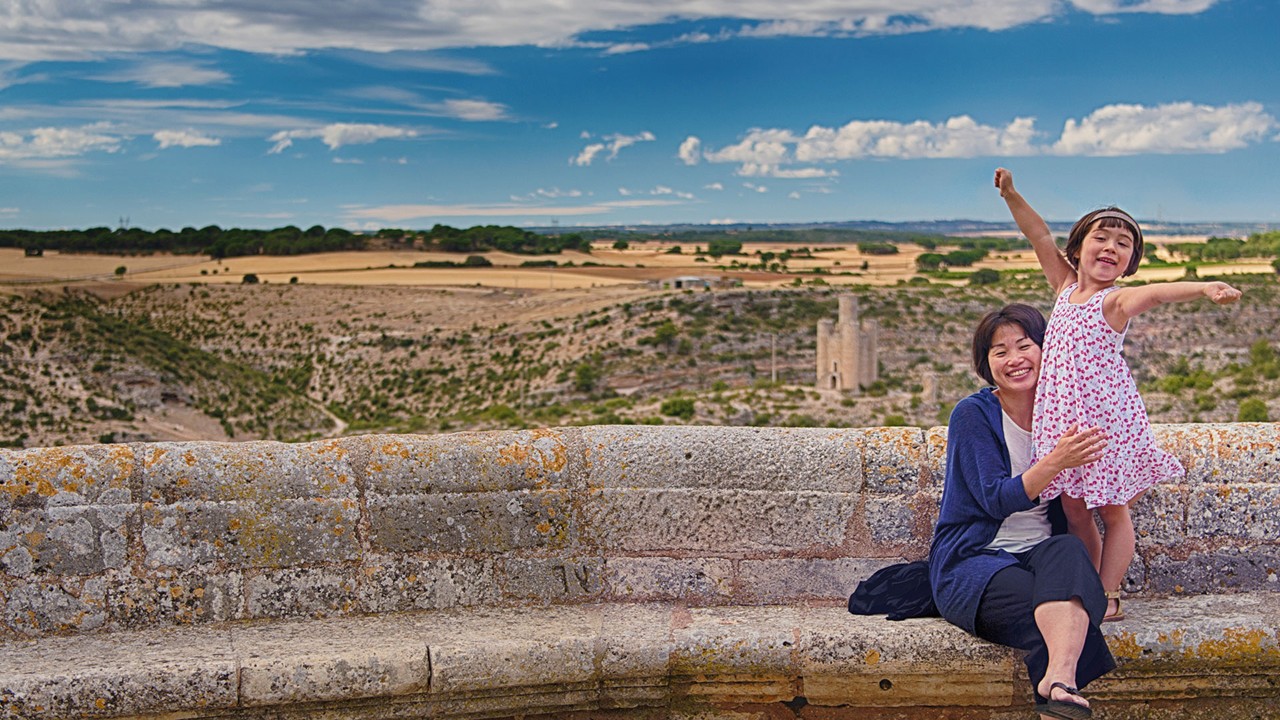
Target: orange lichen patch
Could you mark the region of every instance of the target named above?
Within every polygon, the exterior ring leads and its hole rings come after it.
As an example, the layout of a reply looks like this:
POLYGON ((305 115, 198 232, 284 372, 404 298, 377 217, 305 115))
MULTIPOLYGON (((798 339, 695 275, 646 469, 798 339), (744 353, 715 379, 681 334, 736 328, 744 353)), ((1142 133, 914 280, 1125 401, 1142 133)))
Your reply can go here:
POLYGON ((193 466, 197 463, 197 459, 193 452, 189 452, 184 453, 182 458, 186 465, 193 466))
POLYGON ((145 464, 148 469, 153 467, 159 463, 169 451, 161 448, 153 450, 152 454, 145 459, 145 464))
POLYGON ((1261 659, 1274 663, 1280 659, 1280 648, 1266 631, 1260 629, 1226 628, 1221 639, 1207 640, 1193 648, 1184 649, 1183 655, 1190 658, 1221 660, 1253 663, 1261 659))
POLYGON ((881 656, 877 650, 871 649, 864 655, 864 662, 869 665, 875 665, 879 663, 881 656))
POLYGON ((410 453, 407 447, 399 443, 391 442, 382 445, 380 449, 383 454, 393 456, 397 456, 406 460, 410 458, 410 453))
POLYGON ((1160 643, 1165 644, 1173 644, 1180 645, 1184 642, 1185 634, 1185 630, 1178 629, 1168 633, 1161 633, 1157 636, 1160 643))
POLYGON ((1122 631, 1108 637, 1108 645, 1113 655, 1117 658, 1130 659, 1139 659, 1143 653, 1143 646, 1132 632, 1122 631))
POLYGON ((1217 493, 1221 499, 1228 499, 1232 493, 1233 490, 1231 486, 1227 485, 1223 485, 1217 489, 1217 493))

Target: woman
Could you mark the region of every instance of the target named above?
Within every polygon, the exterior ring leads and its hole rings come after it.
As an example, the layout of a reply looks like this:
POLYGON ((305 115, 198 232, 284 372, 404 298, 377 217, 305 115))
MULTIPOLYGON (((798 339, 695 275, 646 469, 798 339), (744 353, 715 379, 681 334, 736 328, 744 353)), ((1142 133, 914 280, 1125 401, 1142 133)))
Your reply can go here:
POLYGON ((1099 577, 1081 541, 1067 532, 1060 502, 1039 503, 1039 494, 1060 471, 1098 460, 1107 440, 1097 428, 1070 428, 1048 455, 1032 465, 1030 432, 1045 326, 1044 315, 1029 305, 1013 304, 984 316, 975 331, 972 356, 977 374, 992 385, 960 401, 951 414, 947 441, 945 486, 930 552, 929 569, 933 598, 943 618, 986 640, 1028 651, 1025 658, 1041 718, 1088 718, 1093 712, 1077 690, 1116 666, 1099 628, 1107 603, 1099 577))

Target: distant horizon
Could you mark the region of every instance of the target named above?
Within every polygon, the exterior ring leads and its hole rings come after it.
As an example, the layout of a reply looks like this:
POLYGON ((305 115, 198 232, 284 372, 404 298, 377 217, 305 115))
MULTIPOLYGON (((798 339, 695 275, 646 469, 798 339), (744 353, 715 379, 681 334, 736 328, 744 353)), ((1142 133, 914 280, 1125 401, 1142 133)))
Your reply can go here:
MULTIPOLYGON (((429 226, 397 225, 351 230, 354 234, 369 235, 388 229, 399 229, 414 232, 428 232, 437 224, 463 229, 488 225, 512 227, 531 232, 544 233, 582 231, 631 231, 642 232, 682 228, 703 229, 710 232, 718 230, 749 230, 753 228, 851 230, 882 230, 902 232, 918 232, 928 228, 944 236, 957 232, 1005 231, 1018 232, 1015 221, 991 221, 962 218, 934 220, 839 220, 784 222, 686 223, 631 223, 584 225, 516 225, 498 222, 477 224, 433 223, 429 226)), ((1246 234, 1280 229, 1280 222, 1238 221, 1234 220, 1174 222, 1150 220, 1139 216, 1138 220, 1144 231, 1168 234, 1202 234, 1211 229, 1241 231, 1246 234)), ((93 228, 105 227, 114 231, 135 229, 151 233, 165 230, 176 233, 187 227, 196 229, 216 225, 224 230, 231 229, 263 231, 293 226, 302 230, 319 225, 328 229, 338 227, 302 222, 260 226, 211 224, 198 226, 188 224, 177 227, 144 228, 133 224, 124 227, 105 225, 51 228, 0 227, 0 232, 80 232, 93 228)), ((1074 224, 1075 220, 1045 220, 1053 231, 1065 231, 1074 224)))
POLYGON ((1024 195, 1044 217, 1073 218, 1106 204, 1170 224, 1280 223, 1280 115, 1280 4, 1269 0, 918 0, 896 14, 881 0, 793 0, 787 3, 531 0, 502 5, 421 0, 359 4, 358 21, 344 3, 253 4, 200 0, 148 3, 11 2, 0 35, 0 226, 38 230, 116 226, 121 218, 136 228, 325 226, 353 231, 406 226, 626 227, 769 225, 858 222, 1003 221, 1008 213, 991 184, 995 167, 1009 167, 1024 195))

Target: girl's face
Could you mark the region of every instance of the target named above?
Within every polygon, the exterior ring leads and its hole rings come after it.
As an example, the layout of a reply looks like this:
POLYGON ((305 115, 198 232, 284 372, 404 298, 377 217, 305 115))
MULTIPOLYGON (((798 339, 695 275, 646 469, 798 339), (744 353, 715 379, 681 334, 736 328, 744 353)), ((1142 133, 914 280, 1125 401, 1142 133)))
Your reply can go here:
POLYGON ((1122 276, 1129 265, 1134 253, 1134 238, 1128 230, 1122 227, 1102 227, 1096 222, 1088 231, 1080 247, 1078 261, 1078 271, 1082 278, 1087 278, 1107 284, 1113 283, 1122 276))
POLYGON ((988 360, 995 385, 1003 393, 1034 392, 1038 381, 1041 363, 1041 348, 1031 339, 1019 324, 1007 323, 997 329, 992 338, 992 345, 988 352, 988 360))

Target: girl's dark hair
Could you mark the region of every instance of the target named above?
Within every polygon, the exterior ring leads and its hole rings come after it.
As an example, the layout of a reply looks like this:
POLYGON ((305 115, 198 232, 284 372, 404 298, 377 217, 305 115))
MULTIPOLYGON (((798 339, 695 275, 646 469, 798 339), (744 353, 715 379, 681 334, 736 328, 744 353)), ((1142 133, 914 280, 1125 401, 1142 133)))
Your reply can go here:
POLYGON ((996 331, 1004 325, 1015 325, 1021 328, 1036 345, 1042 347, 1045 333, 1046 321, 1042 313, 1028 304, 1014 303, 998 310, 994 310, 985 314, 976 327, 972 344, 973 356, 973 365, 976 373, 989 384, 995 385, 988 358, 996 331))
POLYGON ((1067 260, 1073 268, 1078 268, 1079 255, 1084 240, 1096 220, 1098 227, 1109 228, 1124 228, 1133 236, 1134 243, 1133 252, 1128 265, 1121 277, 1128 277, 1136 272, 1143 255, 1145 245, 1141 231, 1135 220, 1131 222, 1115 215, 1132 218, 1125 211, 1113 206, 1095 210, 1081 217, 1071 228, 1064 252, 1067 260), (1099 215, 1108 215, 1099 219, 1099 215))

